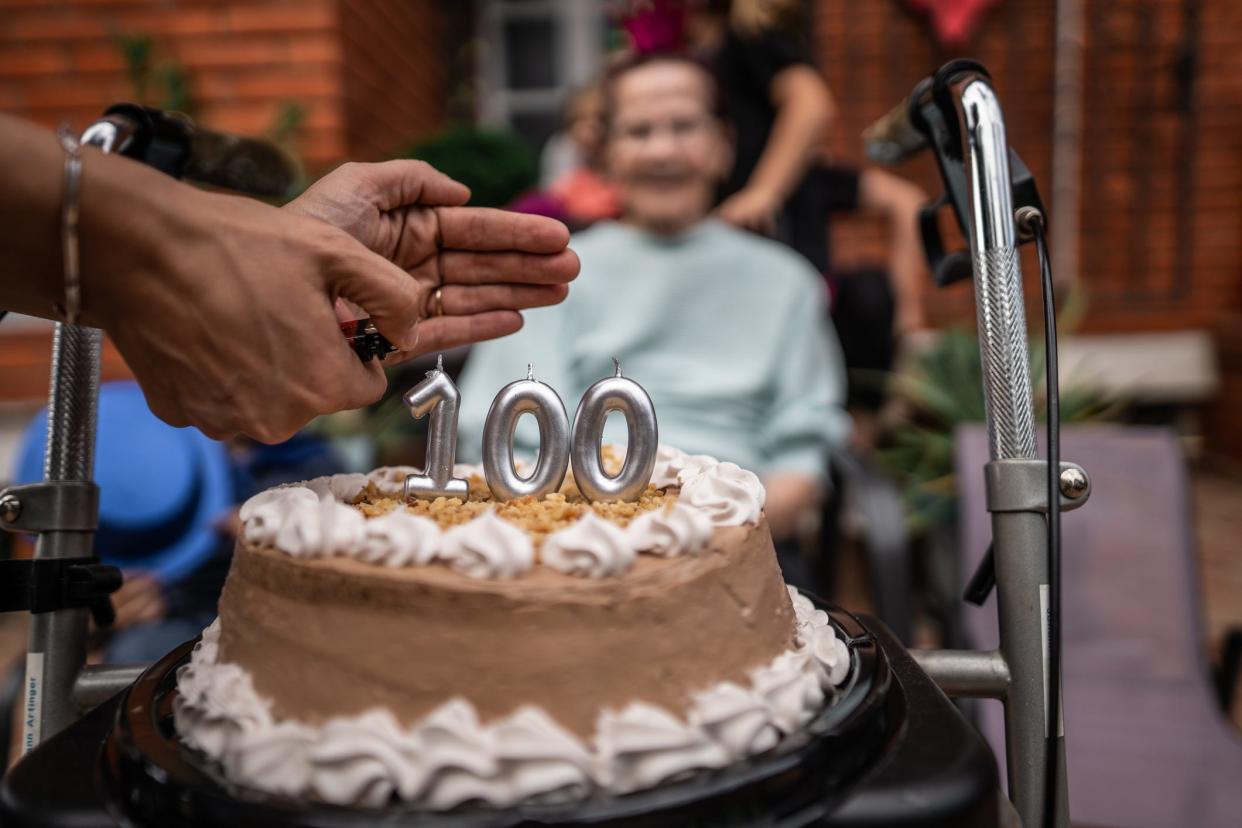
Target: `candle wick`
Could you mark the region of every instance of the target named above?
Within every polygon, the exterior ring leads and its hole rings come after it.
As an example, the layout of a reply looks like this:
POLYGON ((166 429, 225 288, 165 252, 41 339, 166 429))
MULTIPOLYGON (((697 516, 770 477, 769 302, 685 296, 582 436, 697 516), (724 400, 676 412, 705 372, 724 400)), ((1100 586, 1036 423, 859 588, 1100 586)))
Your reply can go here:
POLYGON ((621 367, 619 361, 616 357, 613 357, 612 360, 614 364, 615 372, 614 377, 622 377, 621 367))
POLYGON ((528 363, 527 376, 527 380, 533 381, 534 379, 533 367, 533 363, 528 363))

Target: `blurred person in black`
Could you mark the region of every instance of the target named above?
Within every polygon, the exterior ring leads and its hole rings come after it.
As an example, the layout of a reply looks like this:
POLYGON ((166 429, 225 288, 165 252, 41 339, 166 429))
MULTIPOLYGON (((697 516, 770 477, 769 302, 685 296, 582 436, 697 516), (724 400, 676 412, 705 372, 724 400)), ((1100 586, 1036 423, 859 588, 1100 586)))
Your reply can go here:
POLYGON ((634 49, 639 52, 683 48, 705 61, 715 74, 734 127, 736 152, 733 170, 720 187, 717 215, 730 223, 772 236, 794 248, 828 279, 833 294, 832 313, 851 378, 850 402, 870 408, 879 406, 883 394, 874 380, 854 381, 855 377, 879 375, 892 369, 899 337, 926 326, 921 297, 926 274, 917 221, 918 210, 927 199, 919 187, 900 177, 877 169, 860 169, 828 162, 822 143, 836 111, 830 90, 812 61, 806 39, 807 17, 802 0, 650 0, 633 4, 626 25, 634 49), (879 216, 888 230, 889 256, 885 266, 844 270, 833 266, 829 217, 840 212, 879 216))
POLYGON ((735 132, 736 155, 733 170, 720 187, 718 214, 731 223, 777 237, 795 248, 823 273, 827 266, 823 224, 808 221, 818 205, 808 199, 835 188, 814 186, 807 174, 817 165, 820 147, 836 110, 832 96, 810 58, 802 32, 798 31, 801 3, 796 0, 757 2, 753 0, 700 0, 688 3, 685 30, 688 49, 709 64, 725 94, 735 132))

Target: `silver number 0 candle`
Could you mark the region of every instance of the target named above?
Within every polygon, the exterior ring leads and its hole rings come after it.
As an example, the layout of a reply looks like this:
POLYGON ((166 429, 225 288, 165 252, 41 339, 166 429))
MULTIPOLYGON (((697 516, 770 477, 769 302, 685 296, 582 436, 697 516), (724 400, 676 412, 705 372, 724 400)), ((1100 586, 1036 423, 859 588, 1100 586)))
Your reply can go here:
POLYGON ((527 378, 507 384, 493 400, 485 422, 483 437, 483 465, 488 486, 495 497, 503 501, 526 496, 540 498, 559 489, 564 479, 569 462, 569 420, 563 402, 551 387, 534 379, 532 366, 528 366, 527 378), (518 420, 525 413, 533 414, 538 424, 540 439, 537 466, 528 477, 519 476, 514 463, 513 440, 518 420))
POLYGON ((581 493, 591 501, 634 501, 644 492, 653 472, 658 444, 658 430, 654 406, 649 396, 639 384, 622 376, 619 362, 614 359, 615 374, 592 385, 582 397, 574 420, 572 446, 572 466, 576 485, 581 493), (616 476, 609 476, 602 467, 601 444, 606 418, 613 411, 619 411, 625 416, 628 434, 628 443, 624 466, 616 476))
POLYGON ((443 359, 439 356, 436 368, 426 373, 426 379, 407 392, 403 399, 416 419, 429 415, 426 460, 423 475, 408 475, 405 482, 404 493, 407 500, 416 498, 455 497, 467 500, 469 489, 466 479, 452 477, 455 460, 460 393, 443 369, 443 359))

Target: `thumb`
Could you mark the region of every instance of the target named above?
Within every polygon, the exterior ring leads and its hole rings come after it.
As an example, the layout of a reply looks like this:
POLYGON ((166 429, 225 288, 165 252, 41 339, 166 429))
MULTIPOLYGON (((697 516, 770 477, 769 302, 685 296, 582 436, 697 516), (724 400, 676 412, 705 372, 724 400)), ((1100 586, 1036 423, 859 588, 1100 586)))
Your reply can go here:
POLYGON ((415 329, 423 308, 424 292, 419 283, 405 271, 378 254, 351 240, 347 250, 342 250, 338 263, 328 275, 328 284, 334 299, 340 297, 363 308, 372 320, 379 332, 400 349, 413 348, 416 341, 415 329))
POLYGON ((412 205, 437 206, 462 206, 469 200, 470 194, 469 188, 433 167, 425 161, 405 159, 399 159, 363 165, 360 171, 366 176, 378 200, 375 206, 384 211, 412 205))

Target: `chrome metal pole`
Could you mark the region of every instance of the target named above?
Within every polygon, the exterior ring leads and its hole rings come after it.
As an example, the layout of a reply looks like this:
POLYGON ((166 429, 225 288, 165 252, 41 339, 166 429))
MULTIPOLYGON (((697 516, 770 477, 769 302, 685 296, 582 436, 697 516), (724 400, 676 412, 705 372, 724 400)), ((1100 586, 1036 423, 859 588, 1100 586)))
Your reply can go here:
POLYGON ((1014 217, 1005 125, 998 98, 987 79, 975 74, 958 87, 959 117, 963 136, 970 196, 969 207, 971 246, 990 450, 992 460, 1035 457, 1034 420, 1021 271, 1014 217))
MULTIPOLYGON (((957 111, 969 190, 968 214, 990 452, 990 484, 1003 490, 1022 477, 1024 462, 1035 457, 1035 435, 1025 316, 1004 117, 996 94, 985 74, 966 70, 949 84, 957 111)), ((1048 573, 1046 518, 1036 511, 992 510, 1001 653, 1010 675, 1005 703, 1007 769, 1010 795, 1026 828, 1038 828, 1045 824, 1046 726, 1047 674, 1046 670, 1048 573)), ((1066 785, 1063 778, 1058 786, 1057 825, 1068 825, 1066 785)), ((1058 741, 1060 767, 1064 768, 1064 741, 1058 741)))
MULTIPOLYGON (((54 333, 44 472, 46 482, 89 482, 93 479, 102 338, 101 330, 57 322, 54 333)), ((28 751, 78 718, 79 710, 73 698, 75 684, 87 658, 88 610, 76 607, 33 614, 27 654, 22 752, 28 751)), ((35 545, 35 559, 90 557, 93 553, 94 531, 42 531, 35 545)), ((81 144, 94 146, 105 152, 120 151, 133 135, 133 127, 123 122, 102 120, 89 127, 81 136, 81 144)), ((96 525, 98 517, 97 513, 76 525, 96 525)))
MULTIPOLYGON (((54 335, 44 474, 46 482, 91 480, 93 475, 99 377, 99 362, 102 334, 98 329, 58 323, 54 335)), ((88 610, 77 607, 33 614, 28 642, 22 751, 28 752, 44 739, 59 731, 79 717, 72 698, 74 683, 87 658, 88 610)), ((93 531, 46 531, 39 535, 33 555, 37 559, 90 557, 93 553, 93 531)))

